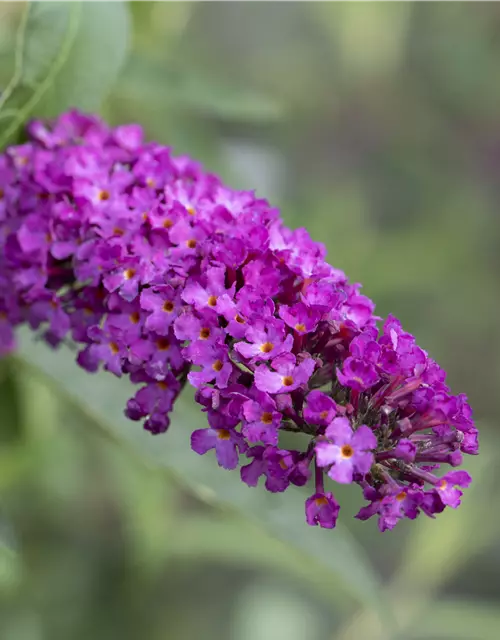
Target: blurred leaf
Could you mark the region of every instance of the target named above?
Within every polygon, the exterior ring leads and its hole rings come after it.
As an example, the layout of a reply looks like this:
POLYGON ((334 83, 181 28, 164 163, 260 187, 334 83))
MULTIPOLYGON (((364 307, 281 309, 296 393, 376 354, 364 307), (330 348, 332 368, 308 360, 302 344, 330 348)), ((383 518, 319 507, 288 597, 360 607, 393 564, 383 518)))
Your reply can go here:
MULTIPOLYGON (((129 552, 132 557, 137 575, 156 575, 163 571, 164 563, 169 557, 169 550, 172 536, 178 537, 175 527, 174 504, 176 496, 177 484, 173 481, 165 481, 165 472, 158 467, 150 468, 144 464, 136 464, 142 461, 132 452, 111 442, 105 442, 98 430, 91 433, 95 436, 96 443, 110 477, 112 492, 118 496, 127 537, 131 541, 129 552)), ((91 426, 86 419, 84 429, 88 431, 91 426)))
POLYGON ((257 582, 243 592, 238 598, 232 628, 233 632, 231 636, 235 640, 274 640, 284 638, 288 640, 314 640, 325 637, 325 630, 323 620, 305 599, 299 596, 290 589, 277 589, 271 585, 257 582))
POLYGON ((314 11, 313 15, 329 37, 335 56, 341 58, 341 64, 337 63, 351 83, 356 80, 369 81, 378 75, 394 73, 404 56, 409 22, 411 15, 412 7, 410 3, 403 3, 396 5, 387 5, 383 3, 364 4, 362 9, 356 4, 348 3, 318 3, 313 6, 314 11))
POLYGON ((130 60, 117 89, 120 96, 127 99, 135 99, 140 95, 145 102, 153 102, 165 109, 165 105, 183 109, 188 109, 224 120, 261 123, 277 120, 283 116, 283 107, 274 99, 253 89, 240 86, 231 86, 213 78, 208 78, 190 69, 174 69, 162 66, 152 61, 136 57, 130 60))
POLYGON ((0 593, 11 590, 18 585, 21 575, 21 569, 19 557, 7 544, 0 539, 0 593))
POLYGON ((412 626, 405 635, 406 638, 411 637, 417 639, 437 640, 442 638, 449 640, 497 640, 500 633, 500 611, 496 605, 464 600, 449 600, 442 602, 437 602, 429 606, 412 626))
POLYGON ((43 440, 54 434, 59 416, 59 402, 50 391, 37 376, 28 374, 18 377, 18 389, 20 397, 20 406, 19 410, 24 433, 29 441, 32 442, 43 440))
POLYGON ((266 533, 262 528, 251 522, 245 521, 231 513, 226 513, 223 518, 216 518, 206 516, 188 517, 177 523, 170 540, 169 550, 172 555, 185 561, 198 563, 214 560, 225 562, 235 562, 238 566, 247 565, 253 568, 258 565, 264 569, 273 568, 299 579, 300 583, 307 583, 316 589, 319 597, 331 605, 332 601, 339 607, 347 604, 341 600, 343 587, 335 575, 326 567, 315 563, 311 565, 307 556, 266 533))
POLYGON ((347 622, 343 628, 332 636, 332 640, 357 640, 362 637, 372 640, 498 640, 500 625, 500 612, 494 604, 489 605, 484 602, 462 599, 453 600, 449 599, 443 601, 421 590, 418 595, 409 597, 394 593, 390 598, 397 618, 397 630, 390 634, 380 623, 371 611, 364 610, 347 622))
MULTIPOLYGON (((29 467, 33 460, 34 453, 31 447, 26 443, 26 423, 24 418, 26 410, 34 407, 34 403, 37 399, 33 396, 25 397, 22 392, 22 383, 16 375, 15 369, 11 362, 5 359, 0 361, 0 490, 0 494, 17 482, 29 467)), ((37 405, 37 411, 44 408, 37 405)))
POLYGON ((187 401, 182 399, 173 418, 174 426, 165 437, 155 438, 124 417, 123 409, 131 392, 130 384, 107 373, 93 377, 77 367, 71 354, 63 350, 54 352, 41 343, 34 343, 29 331, 19 331, 20 347, 18 361, 39 370, 50 380, 57 383, 57 389, 70 397, 105 430, 133 444, 139 454, 147 454, 172 471, 201 498, 209 502, 220 500, 256 520, 265 524, 272 533, 296 546, 310 558, 311 570, 327 569, 334 572, 348 593, 358 600, 376 609, 380 616, 386 616, 387 612, 377 577, 363 550, 347 530, 340 523, 334 531, 309 528, 304 521, 304 493, 293 488, 280 495, 271 495, 264 491, 250 488, 243 484, 236 474, 231 475, 218 468, 212 456, 198 456, 191 451, 189 441, 192 429, 203 425, 203 414, 187 401))
POLYGON ((0 441, 3 445, 8 442, 14 442, 20 438, 21 434, 20 410, 17 385, 13 370, 8 361, 0 361, 0 441))
POLYGON ((5 448, 0 451, 0 495, 7 490, 18 481, 23 476, 33 463, 34 455, 33 450, 26 446, 16 445, 5 448))
POLYGON ((98 108, 102 100, 108 92, 124 61, 128 44, 129 20, 127 8, 123 2, 33 2, 28 4, 20 28, 17 40, 15 69, 11 80, 0 99, 0 108, 6 107, 13 114, 0 123, 0 146, 12 138, 30 116, 51 117, 72 106, 91 111, 98 108))
POLYGON ((428 598, 467 563, 474 555, 479 553, 498 539, 498 522, 491 515, 491 508, 496 491, 491 473, 494 462, 489 451, 497 449, 486 447, 483 437, 481 456, 468 458, 466 467, 474 479, 470 488, 464 492, 461 507, 456 510, 448 509, 439 516, 439 525, 431 519, 420 518, 419 526, 411 529, 402 555, 403 562, 390 587, 391 592, 395 595, 406 589, 413 591, 423 590, 428 598))
MULTIPOLYGON (((438 516, 438 522, 421 516, 408 534, 402 556, 402 564, 389 585, 385 589, 387 600, 392 603, 398 626, 404 633, 390 637, 406 639, 410 630, 417 630, 416 637, 420 637, 420 622, 428 619, 428 610, 432 611, 441 622, 444 618, 444 613, 435 608, 439 589, 464 567, 467 562, 498 539, 498 523, 491 515, 491 505, 494 501, 495 483, 491 475, 492 459, 483 439, 483 450, 480 456, 467 459, 467 468, 473 477, 471 488, 465 491, 462 505, 458 510, 448 509, 438 516)), ((378 622, 371 611, 365 610, 347 623, 335 640, 355 640, 370 632, 372 639, 389 637, 383 627, 377 627, 378 622)), ((427 638, 466 638, 470 640, 481 640, 483 635, 454 635, 453 631, 443 636, 444 625, 439 634, 429 626, 428 635, 421 636, 427 638)))
POLYGON ((183 35, 192 15, 196 10, 196 5, 189 2, 130 2, 130 9, 133 17, 135 48, 148 53, 151 57, 162 58, 171 55, 176 55, 176 51, 179 41, 183 35), (161 47, 158 46, 158 40, 161 40, 161 47))

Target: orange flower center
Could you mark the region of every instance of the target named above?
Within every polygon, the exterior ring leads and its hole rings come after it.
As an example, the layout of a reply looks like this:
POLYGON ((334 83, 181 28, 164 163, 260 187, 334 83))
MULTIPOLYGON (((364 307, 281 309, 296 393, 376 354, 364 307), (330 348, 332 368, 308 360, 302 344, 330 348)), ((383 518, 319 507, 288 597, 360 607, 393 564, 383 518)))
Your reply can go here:
POLYGON ((110 195, 109 191, 105 190, 100 190, 98 194, 98 199, 101 201, 105 201, 109 200, 110 196, 110 195))
POLYGON ((119 347, 115 342, 111 342, 109 345, 109 347, 111 351, 113 354, 117 354, 119 351, 119 347))
POLYGON ((172 227, 173 226, 173 222, 171 219, 167 218, 163 221, 163 227, 166 229, 168 229, 172 227))
POLYGON ((348 444, 346 444, 341 447, 341 453, 342 457, 347 459, 353 456, 354 452, 353 448, 348 444))
POLYGON ((287 387, 293 385, 294 381, 292 376, 286 376, 282 378, 283 386, 287 387))
POLYGON ((229 440, 230 438, 230 432, 226 429, 216 429, 217 435, 218 438, 222 440, 229 440))
POLYGON ((168 385, 166 381, 161 381, 157 383, 158 387, 162 390, 164 390, 168 389, 168 385))
POLYGON ((169 349, 170 347, 170 341, 166 338, 159 338, 156 342, 157 346, 160 351, 165 351, 169 349))
POLYGON ((162 310, 168 313, 170 313, 173 311, 174 307, 174 305, 172 301, 165 301, 162 307, 162 310))
POLYGON ((274 347, 274 344, 270 342, 265 342, 267 343, 263 343, 260 347, 261 352, 266 353, 268 353, 272 351, 274 347))
POLYGON ((113 231, 113 235, 122 236, 124 235, 124 230, 118 227, 114 227, 113 231))
POLYGON ((124 270, 124 275, 125 279, 129 280, 129 279, 133 278, 136 273, 136 270, 132 268, 131 268, 124 270))
POLYGON ((200 339, 205 340, 209 338, 211 333, 210 328, 206 328, 206 327, 201 329, 199 335, 200 339))
POLYGON ((145 181, 146 185, 151 188, 155 186, 155 184, 156 184, 154 179, 150 177, 148 177, 145 181))
POLYGON ((240 324, 244 324, 245 322, 244 318, 242 318, 238 313, 235 317, 235 321, 240 324))
POLYGON ((328 504, 328 500, 325 495, 317 498, 316 497, 315 502, 316 506, 321 507, 325 506, 328 504))
POLYGON ((219 372, 221 371, 223 367, 223 362, 220 360, 218 360, 213 363, 212 367, 214 371, 219 372))
POLYGON ((186 242, 186 246, 191 249, 192 249, 196 248, 197 244, 197 243, 195 239, 190 239, 186 242))
POLYGON ((262 416, 261 417, 261 422, 265 424, 271 424, 273 420, 273 417, 271 412, 263 412, 262 416))
POLYGON ((136 324, 139 322, 140 318, 140 314, 137 312, 133 312, 129 317, 130 321, 132 324, 136 324))
POLYGON ((187 206, 186 209, 189 215, 194 216, 196 214, 196 210, 191 206, 187 206))
POLYGON ((217 303, 217 297, 213 295, 211 295, 208 299, 208 301, 207 302, 210 307, 215 307, 217 303))
POLYGON ((396 495, 396 500, 400 502, 404 500, 406 497, 406 493, 405 491, 401 491, 400 493, 396 495))
POLYGON ((301 323, 297 323, 295 326, 296 331, 300 332, 304 332, 306 331, 306 327, 305 324, 301 323))

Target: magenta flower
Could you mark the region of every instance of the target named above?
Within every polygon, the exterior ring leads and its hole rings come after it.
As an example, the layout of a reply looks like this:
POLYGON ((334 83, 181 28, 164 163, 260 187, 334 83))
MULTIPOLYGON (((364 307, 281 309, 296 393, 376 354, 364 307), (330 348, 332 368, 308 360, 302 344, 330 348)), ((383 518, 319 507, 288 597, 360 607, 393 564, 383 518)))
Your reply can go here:
POLYGON ((259 365, 255 371, 255 386, 261 391, 273 394, 280 393, 290 393, 302 385, 306 384, 310 377, 315 367, 315 361, 310 358, 304 360, 297 366, 295 358, 292 354, 285 354, 271 363, 275 371, 270 370, 266 365, 259 365))
POLYGON ((165 335, 169 332, 169 328, 175 320, 179 312, 180 306, 179 296, 173 287, 166 285, 164 286, 150 288, 143 290, 140 296, 140 307, 149 313, 146 319, 145 324, 146 329, 153 331, 158 334, 165 335))
POLYGON ((465 395, 453 395, 446 383, 446 374, 391 315, 379 330, 374 304, 343 272, 326 263, 326 247, 312 240, 305 229, 290 230, 283 224, 278 210, 250 191, 232 190, 190 158, 174 156, 169 148, 145 141, 138 124, 111 128, 96 117, 70 111, 52 123, 30 122, 27 143, 7 148, 0 156, 0 356, 15 348, 13 329, 24 322, 52 348, 71 337, 76 344, 78 365, 93 373, 101 367, 140 386, 126 404, 125 415, 156 435, 170 429, 170 413, 183 387, 189 382, 196 390, 195 399, 208 419, 209 428, 193 432, 192 448, 200 454, 214 448, 220 466, 231 469, 239 465, 239 453, 247 453, 240 479, 254 487, 263 475, 265 489, 274 493, 309 483, 314 469, 315 491, 306 502, 307 523, 333 529, 340 509, 334 497, 324 489, 324 474, 341 483, 358 483, 367 502, 357 515, 362 521, 376 515, 381 531, 392 529, 402 518, 433 517, 448 507, 457 508, 471 476, 457 469, 465 455, 478 454, 478 433, 465 395), (288 444, 298 432, 299 451, 288 444))
POLYGON ((245 305, 236 303, 229 295, 224 294, 218 298, 217 312, 222 315, 227 323, 224 331, 232 337, 238 339, 244 339, 248 326, 247 310, 243 310, 245 305))
POLYGON ((31 306, 29 323, 31 327, 36 329, 43 323, 48 323, 48 329, 53 336, 59 341, 63 339, 70 329, 70 321, 68 315, 64 310, 57 296, 50 295, 46 295, 43 300, 40 295, 40 299, 31 306))
POLYGON ((182 295, 183 300, 189 304, 193 305, 196 310, 199 311, 210 309, 214 311, 217 309, 219 296, 229 293, 225 287, 225 269, 217 267, 208 268, 206 276, 207 286, 202 286, 201 282, 193 281, 187 284, 182 295))
POLYGON ((331 529, 335 527, 340 507, 331 492, 325 493, 316 493, 307 499, 305 505, 306 520, 309 525, 314 526, 319 525, 323 528, 329 528, 331 529))
POLYGON ((372 500, 371 504, 360 509, 356 517, 361 520, 366 520, 375 515, 379 515, 378 524, 380 531, 392 530, 402 518, 415 519, 419 513, 419 507, 422 505, 424 498, 423 492, 419 488, 413 487, 408 488, 395 485, 392 489, 392 493, 382 496, 372 489, 365 493, 365 497, 372 500))
POLYGON ((213 382, 220 388, 226 388, 228 385, 229 378, 233 370, 233 366, 229 359, 227 347, 209 345, 208 348, 203 345, 192 349, 191 354, 191 360, 194 364, 202 367, 202 371, 192 371, 188 376, 188 380, 194 387, 198 388, 207 383, 213 382))
POLYGON ((283 322, 269 318, 254 320, 251 326, 247 328, 245 336, 249 343, 243 342, 237 342, 234 349, 245 358, 250 359, 254 362, 265 360, 271 360, 283 353, 290 352, 293 342, 293 337, 289 334, 285 336, 285 326, 283 322))
POLYGON ((460 499, 463 493, 458 487, 467 488, 471 482, 471 477, 465 470, 448 472, 444 477, 439 480, 435 487, 435 491, 444 505, 450 506, 453 508, 457 508, 460 504, 460 499))
POLYGON ((233 430, 224 428, 209 428, 194 431, 191 437, 191 446, 196 453, 202 455, 212 449, 215 449, 218 465, 226 469, 233 469, 238 465, 239 453, 244 452, 245 446, 242 436, 233 430))
POLYGON ((325 393, 317 390, 313 390, 308 395, 306 399, 306 404, 303 413, 305 419, 308 423, 325 426, 330 423, 331 423, 337 412, 337 406, 333 399, 325 393))
POLYGON ((341 384, 357 391, 363 391, 375 385, 379 380, 379 376, 374 366, 366 361, 349 357, 344 363, 343 370, 337 370, 337 377, 341 384))
POLYGON ((288 326, 292 328, 297 333, 301 335, 312 332, 316 329, 321 314, 319 310, 308 306, 302 302, 299 302, 291 306, 282 305, 279 312, 280 316, 288 326))
POLYGON ((259 445, 249 448, 246 452, 246 456, 253 459, 249 464, 241 467, 241 479, 249 486, 253 487, 257 486, 260 477, 264 475, 266 479, 265 482, 265 489, 273 493, 283 492, 289 486, 290 482, 286 474, 276 476, 272 474, 268 458, 269 454, 274 451, 274 447, 266 447, 259 445))
POLYGON ((376 449, 377 441, 375 436, 369 427, 363 425, 353 431, 349 420, 343 416, 334 419, 325 431, 326 441, 321 440, 316 443, 315 450, 317 463, 321 467, 329 467, 328 475, 334 480, 341 483, 351 483, 355 473, 365 475, 369 472, 374 460, 371 450, 376 449))
POLYGON ((153 268, 151 264, 136 258, 123 258, 119 267, 113 270, 103 278, 103 284, 109 292, 118 291, 121 296, 127 301, 131 301, 135 299, 139 292, 139 287, 141 283, 148 284, 152 278, 153 272, 153 268))
POLYGON ((174 331, 177 338, 182 341, 189 341, 191 345, 188 351, 193 352, 203 348, 207 349, 209 345, 222 344, 225 339, 225 334, 210 311, 206 311, 196 315, 189 311, 180 315, 176 320, 174 326, 174 331))
POLYGON ((121 341, 117 341, 110 333, 103 330, 97 326, 91 326, 87 332, 88 336, 92 340, 92 344, 79 353, 78 357, 78 361, 81 366, 90 372, 94 372, 98 370, 100 364, 102 363, 105 369, 120 377, 123 372, 123 363, 129 354, 126 346, 121 341))
POLYGON ((276 408, 276 403, 269 395, 257 391, 255 400, 249 400, 243 404, 242 408, 245 421, 242 428, 242 432, 249 442, 254 443, 260 441, 266 444, 277 445, 278 439, 278 429, 281 423, 282 415, 276 408))
POLYGON ((179 383, 170 373, 164 380, 160 381, 144 379, 147 384, 136 392, 134 399, 143 416, 158 414, 168 414, 172 407, 173 402, 179 390, 179 383))

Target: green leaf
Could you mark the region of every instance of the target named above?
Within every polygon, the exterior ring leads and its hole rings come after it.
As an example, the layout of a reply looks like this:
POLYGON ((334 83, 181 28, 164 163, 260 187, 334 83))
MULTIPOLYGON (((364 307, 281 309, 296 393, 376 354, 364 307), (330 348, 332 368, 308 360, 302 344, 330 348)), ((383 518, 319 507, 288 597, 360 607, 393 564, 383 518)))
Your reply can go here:
POLYGON ((304 521, 304 492, 294 488, 278 495, 269 494, 263 490, 249 488, 241 482, 237 474, 231 474, 218 468, 212 455, 199 456, 191 451, 189 442, 192 429, 205 426, 203 414, 190 402, 181 399, 173 418, 173 425, 167 436, 154 438, 123 416, 123 409, 132 392, 129 382, 105 373, 92 376, 77 367, 71 354, 65 350, 51 351, 42 343, 35 343, 29 331, 21 331, 19 335, 20 345, 18 361, 39 370, 75 403, 117 439, 124 439, 134 446, 137 452, 153 458, 171 471, 199 497, 208 502, 222 501, 229 508, 241 511, 250 519, 264 524, 273 535, 294 545, 303 554, 304 562, 309 563, 319 572, 332 571, 348 593, 357 600, 376 610, 382 617, 386 616, 386 609, 378 579, 363 550, 346 528, 339 524, 335 531, 309 528, 304 521))
POLYGON ((449 600, 442 602, 437 602, 426 609, 405 635, 406 638, 410 637, 421 640, 436 640, 440 639, 455 640, 498 640, 500 628, 500 611, 493 603, 489 605, 485 603, 463 600, 449 600))
POLYGON ((21 439, 22 435, 21 431, 20 408, 17 385, 14 373, 8 362, 0 359, 0 442, 4 447, 6 443, 16 442, 21 439))
POLYGON ((3 592, 10 591, 18 586, 21 578, 21 565, 19 557, 6 543, 0 540, 0 595, 3 592))
POLYGON ((255 582, 247 587, 238 595, 233 616, 233 640, 276 640, 276 638, 285 638, 289 640, 309 640, 327 637, 327 625, 325 620, 311 605, 306 599, 285 586, 279 589, 263 580, 255 582))
POLYGON ((92 111, 97 109, 114 81, 125 59, 129 36, 129 16, 124 2, 33 2, 28 4, 20 28, 17 40, 15 69, 11 80, 0 98, 0 109, 9 111, 10 117, 0 121, 0 146, 9 141, 31 116, 52 117, 71 107, 92 111))
POLYGON ((227 563, 234 562, 240 567, 245 564, 250 568, 261 567, 265 569, 273 568, 295 577, 301 582, 313 587, 319 597, 330 604, 334 603, 340 609, 349 604, 345 599, 342 583, 337 575, 319 564, 311 563, 304 553, 288 545, 284 545, 277 537, 271 536, 255 523, 243 520, 234 513, 226 513, 216 519, 205 516, 188 517, 177 523, 169 540, 169 551, 171 555, 186 562, 209 562, 215 560, 227 563))
POLYGON ((157 104, 163 108, 167 105, 184 110, 185 109, 230 121, 261 123, 277 120, 283 116, 284 109, 276 100, 255 89, 229 85, 214 78, 208 78, 190 70, 174 69, 161 66, 154 62, 137 57, 130 60, 118 86, 118 94, 123 98, 136 100, 140 97, 149 103, 157 104))
POLYGON ((381 75, 394 74, 398 67, 404 60, 404 56, 408 30, 412 12, 412 6, 404 3, 393 6, 382 4, 366 4, 361 11, 352 3, 316 3, 311 9, 313 18, 323 30, 330 43, 332 52, 338 68, 345 74, 349 83, 375 78, 381 75), (360 47, 360 33, 363 43, 360 47))
POLYGON ((499 530, 498 522, 490 516, 491 506, 495 499, 496 489, 494 479, 490 474, 495 462, 490 452, 496 450, 496 446, 486 446, 483 438, 481 456, 471 457, 467 460, 467 469, 473 477, 471 487, 464 492, 461 506, 458 510, 448 509, 439 516, 439 526, 431 519, 419 519, 418 526, 413 527, 408 536, 402 556, 405 560, 395 576, 390 586, 391 592, 395 595, 410 588, 412 592, 423 592, 428 598, 456 573, 475 555, 481 552, 497 541, 499 530))

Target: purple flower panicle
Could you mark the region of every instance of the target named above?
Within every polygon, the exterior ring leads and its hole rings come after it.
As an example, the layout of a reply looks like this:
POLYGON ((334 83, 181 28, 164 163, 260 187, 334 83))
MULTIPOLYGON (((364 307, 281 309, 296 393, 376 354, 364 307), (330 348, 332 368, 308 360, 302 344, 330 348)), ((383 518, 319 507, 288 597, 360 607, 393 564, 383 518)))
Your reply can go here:
POLYGON ((127 375, 138 388, 124 412, 155 435, 169 429, 169 413, 187 381, 196 389, 196 400, 207 415, 209 427, 193 432, 191 446, 199 455, 214 450, 219 465, 230 470, 241 464, 241 479, 252 487, 263 477, 266 490, 279 493, 291 485, 304 486, 314 474, 316 491, 306 501, 306 519, 309 524, 333 529, 340 509, 331 491, 324 488, 324 480, 359 484, 367 503, 356 516, 363 520, 377 515, 380 530, 392 529, 400 519, 435 515, 448 506, 456 508, 471 477, 457 469, 464 455, 478 453, 478 436, 465 395, 452 396, 443 371, 391 315, 379 330, 373 304, 342 272, 326 263, 324 246, 313 241, 304 229, 291 230, 284 226, 277 210, 251 192, 232 190, 189 158, 173 156, 169 148, 145 141, 137 124, 112 129, 97 118, 72 111, 50 124, 32 122, 27 144, 9 147, 0 157, 0 356, 14 349, 13 328, 25 322, 53 347, 71 339, 78 347, 77 363, 91 373, 103 368, 118 376, 127 375), (280 435, 285 432, 305 434, 296 450, 283 448, 280 435), (452 467, 440 477, 439 469, 452 467))

